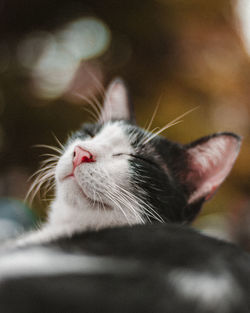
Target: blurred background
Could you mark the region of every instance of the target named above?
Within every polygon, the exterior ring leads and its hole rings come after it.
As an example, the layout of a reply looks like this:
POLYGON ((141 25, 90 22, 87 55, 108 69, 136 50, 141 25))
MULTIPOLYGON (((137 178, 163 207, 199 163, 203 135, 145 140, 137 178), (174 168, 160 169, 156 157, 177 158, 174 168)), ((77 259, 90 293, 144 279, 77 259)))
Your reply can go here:
POLYGON ((167 138, 183 143, 187 143, 207 134, 223 131, 235 132, 244 138, 241 153, 230 176, 213 199, 204 206, 202 213, 195 222, 194 226, 216 236, 237 242, 250 250, 250 68, 250 0, 119 0, 62 0, 58 1, 44 0, 1 0, 0 5, 0 208, 0 238, 10 236, 29 228, 44 218, 51 194, 34 200, 32 207, 23 201, 31 183, 28 179, 33 172, 38 169, 44 153, 50 153, 44 148, 34 148, 36 144, 58 145, 55 136, 63 143, 70 132, 77 129, 83 121, 91 121, 91 115, 86 111, 88 99, 102 99, 103 89, 114 76, 122 76, 129 85, 135 106, 138 124, 143 127, 151 117, 158 102, 160 106, 152 127, 161 126, 194 107, 199 106, 197 110, 185 117, 183 122, 167 130, 164 134, 167 138))

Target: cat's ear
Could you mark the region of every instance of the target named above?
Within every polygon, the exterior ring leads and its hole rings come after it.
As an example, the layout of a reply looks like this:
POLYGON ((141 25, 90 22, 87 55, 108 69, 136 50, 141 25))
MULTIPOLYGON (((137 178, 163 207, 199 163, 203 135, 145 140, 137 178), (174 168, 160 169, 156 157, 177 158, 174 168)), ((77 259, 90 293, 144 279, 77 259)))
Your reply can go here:
POLYGON ((128 91, 122 79, 120 78, 115 78, 110 84, 107 89, 105 96, 104 103, 100 118, 100 122, 104 123, 111 120, 127 120, 134 124, 134 115, 131 103, 129 99, 128 91))
POLYGON ((198 201, 210 199, 227 176, 231 170, 240 150, 241 138, 235 134, 229 133, 221 133, 206 137, 205 137, 186 146, 186 153, 187 170, 182 177, 186 186, 189 191, 189 198, 188 203, 191 204, 198 201))

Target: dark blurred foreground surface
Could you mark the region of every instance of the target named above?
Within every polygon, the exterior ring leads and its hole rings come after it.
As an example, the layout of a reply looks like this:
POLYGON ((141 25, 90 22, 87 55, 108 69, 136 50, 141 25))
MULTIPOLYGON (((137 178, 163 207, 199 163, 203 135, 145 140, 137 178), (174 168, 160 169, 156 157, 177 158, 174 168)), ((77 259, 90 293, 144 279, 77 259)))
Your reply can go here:
POLYGON ((0 258, 0 311, 6 313, 45 313, 67 313, 71 312, 112 313, 178 313, 182 312, 191 313, 249 313, 250 305, 249 293, 250 289, 250 256, 233 245, 201 235, 194 231, 181 226, 163 224, 113 228, 101 230, 97 232, 85 232, 69 238, 65 238, 42 245, 28 246, 3 253, 0 258))

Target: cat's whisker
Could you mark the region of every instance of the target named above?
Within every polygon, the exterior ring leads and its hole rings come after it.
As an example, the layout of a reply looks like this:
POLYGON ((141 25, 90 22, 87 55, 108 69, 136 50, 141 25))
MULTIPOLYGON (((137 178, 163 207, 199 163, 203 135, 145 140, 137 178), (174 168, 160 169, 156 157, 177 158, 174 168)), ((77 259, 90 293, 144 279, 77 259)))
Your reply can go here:
POLYGON ((51 182, 54 178, 54 174, 50 172, 46 173, 44 173, 40 175, 34 180, 33 187, 34 187, 38 185, 42 185, 48 182, 48 180, 51 180, 51 182))
POLYGON ((120 186, 117 185, 118 189, 120 189, 120 192, 122 196, 126 201, 125 203, 131 207, 134 214, 142 220, 143 220, 137 209, 139 203, 136 198, 134 198, 132 194, 128 191, 120 186), (136 206, 136 210, 135 208, 136 206), (132 205, 133 204, 135 205, 132 205))
POLYGON ((39 175, 38 176, 38 180, 44 183, 46 183, 48 179, 54 179, 54 175, 55 173, 54 169, 50 169, 48 170, 43 172, 39 175))
POLYGON ((55 164, 50 164, 44 167, 43 167, 34 173, 30 178, 30 179, 36 176, 36 177, 32 184, 31 185, 25 198, 26 202, 29 198, 31 200, 28 202, 32 203, 36 195, 40 190, 42 186, 47 184, 49 186, 54 179, 55 171, 55 164))
POLYGON ((125 193, 126 190, 114 182, 114 181, 110 175, 105 171, 106 176, 108 179, 106 180, 113 183, 111 184, 110 184, 109 188, 105 188, 105 189, 112 190, 112 194, 116 197, 118 202, 121 202, 124 206, 126 208, 134 215, 136 219, 140 221, 142 223, 144 223, 144 221, 141 216, 135 208, 138 204, 138 202, 135 202, 133 206, 131 203, 131 196, 130 198, 126 192, 125 193))
POLYGON ((102 107, 101 103, 94 94, 92 94, 93 102, 96 106, 98 113, 99 113, 98 118, 99 118, 102 111, 102 107))
POLYGON ((56 167, 57 163, 58 165, 58 160, 45 160, 41 162, 42 167, 48 166, 55 167, 56 167))
POLYGON ((48 180, 48 182, 44 185, 43 190, 43 191, 42 195, 45 196, 54 188, 55 188, 56 185, 55 182, 53 184, 53 178, 52 180, 48 180))
POLYGON ((109 184, 104 186, 103 187, 105 191, 105 195, 109 195, 109 199, 115 204, 122 213, 126 215, 126 219, 130 224, 130 222, 124 210, 123 210, 121 205, 124 205, 124 209, 125 208, 134 215, 136 219, 141 221, 139 222, 143 223, 144 222, 140 215, 138 213, 134 208, 130 201, 124 196, 122 192, 117 189, 117 187, 119 187, 114 181, 107 171, 103 170, 104 174, 103 178, 107 178, 104 180, 109 182, 109 184))
MULTIPOLYGON (((120 186, 116 186, 120 189, 127 195, 130 201, 135 202, 135 203, 137 206, 139 202, 140 205, 140 202, 144 201, 129 191, 120 186)), ((148 206, 147 203, 146 206, 148 206)), ((151 207, 150 210, 152 209, 151 207)))
POLYGON ((58 164, 58 162, 60 158, 61 157, 57 157, 51 156, 53 157, 48 157, 45 159, 41 161, 41 163, 42 165, 48 163, 52 162, 56 164, 57 162, 58 164))
POLYGON ((90 115, 91 121, 92 123, 96 123, 98 119, 96 114, 92 111, 89 109, 85 107, 83 109, 90 115))
POLYGON ((170 122, 168 123, 164 126, 158 131, 155 133, 145 141, 144 140, 143 144, 147 144, 150 141, 155 137, 161 133, 165 130, 175 125, 176 125, 182 121, 180 119, 184 117, 192 112, 198 108, 198 106, 182 114, 170 122))
MULTIPOLYGON (((85 108, 84 109, 94 117, 95 121, 98 121, 100 114, 99 107, 99 103, 97 106, 96 102, 92 101, 91 98, 81 94, 77 93, 75 93, 75 95, 84 100, 85 102, 86 100, 86 103, 90 105, 93 110, 94 111, 91 111, 85 108)), ((94 99, 96 99, 95 96, 94 99)))
POLYGON ((89 98, 88 103, 89 104, 91 109, 92 109, 92 111, 86 108, 83 108, 94 118, 95 124, 98 121, 100 113, 96 107, 96 105, 94 101, 91 101, 89 98))
POLYGON ((55 181, 54 183, 51 183, 52 182, 54 181, 52 180, 51 179, 50 185, 49 183, 47 190, 46 188, 46 193, 47 193, 51 190, 56 186, 56 185, 55 181))
POLYGON ((154 133, 144 141, 143 140, 142 145, 144 145, 148 143, 154 138, 167 129, 182 122, 181 119, 180 121, 172 122, 169 123, 155 133, 154 133))
POLYGON ((32 178, 40 173, 46 172, 48 170, 56 168, 54 167, 56 166, 49 164, 51 165, 48 165, 39 169, 34 173, 30 176, 29 180, 32 179, 32 178))
POLYGON ((91 70, 85 69, 88 74, 95 83, 98 88, 97 89, 104 98, 105 94, 105 89, 103 85, 99 79, 98 79, 96 75, 92 74, 94 73, 90 71, 91 70))
POLYGON ((38 192, 38 191, 40 188, 40 183, 39 185, 38 181, 34 181, 27 193, 26 198, 25 196, 25 201, 27 201, 31 204, 32 204, 35 197, 38 192))
POLYGON ((130 226, 130 221, 127 215, 123 209, 122 208, 120 204, 114 196, 109 192, 107 192, 106 195, 115 206, 121 211, 128 223, 130 226))
POLYGON ((52 168, 51 170, 45 172, 41 174, 40 178, 39 179, 45 183, 43 184, 47 184, 49 180, 50 182, 50 180, 53 181, 54 179, 55 172, 52 168))
POLYGON ((40 198, 39 201, 46 202, 52 201, 53 200, 52 196, 51 198, 45 197, 47 198, 40 198))
POLYGON ((61 149, 57 147, 45 144, 36 144, 38 145, 34 145, 34 147, 45 148, 52 150, 56 152, 60 155, 62 155, 64 151, 61 149))
POLYGON ((162 96, 162 94, 157 102, 157 104, 155 108, 149 123, 148 126, 145 127, 145 131, 148 132, 150 132, 150 129, 157 113, 159 109, 160 104, 162 96))
POLYGON ((103 201, 99 194, 97 193, 96 193, 98 204, 98 209, 100 212, 100 208, 99 203, 101 206, 103 211, 105 212, 106 210, 105 211, 105 206, 103 201))
POLYGON ((90 116, 92 122, 95 123, 98 121, 98 115, 95 111, 95 110, 92 109, 92 105, 89 101, 88 105, 90 105, 90 108, 86 107, 83 107, 84 111, 86 111, 90 116))
POLYGON ((56 135, 52 132, 52 134, 54 138, 62 150, 63 152, 65 149, 64 145, 60 142, 60 141, 56 135))
POLYGON ((146 140, 150 138, 151 136, 155 134, 155 131, 157 131, 161 128, 159 127, 155 127, 154 129, 149 132, 146 132, 143 136, 138 144, 138 146, 142 146, 146 140))
POLYGON ((160 222, 164 222, 164 221, 160 215, 151 207, 144 201, 140 198, 120 186, 116 186, 120 189, 126 194, 128 195, 129 201, 134 202, 136 207, 138 207, 138 211, 142 214, 145 213, 149 215, 154 219, 160 222), (139 208, 138 206, 139 204, 139 208), (140 208, 141 206, 141 210, 140 208))
POLYGON ((161 223, 164 223, 165 222, 163 218, 160 216, 158 212, 157 212, 144 201, 142 200, 140 201, 141 203, 141 213, 146 215, 149 219, 151 221, 150 217, 151 219, 152 217, 152 219, 157 221, 161 223))
POLYGON ((60 156, 54 154, 46 153, 41 155, 43 157, 44 156, 48 157, 52 157, 56 160, 59 160, 60 158, 60 156))
POLYGON ((141 216, 131 203, 130 198, 126 196, 123 192, 119 191, 121 192, 117 193, 117 196, 121 202, 124 206, 126 208, 133 214, 136 219, 142 223, 144 223, 144 221, 141 216))
POLYGON ((91 203, 92 209, 95 209, 96 205, 98 206, 98 211, 99 209, 99 202, 102 201, 101 198, 95 190, 96 189, 92 189, 93 195, 92 194, 93 201, 91 203), (98 197, 99 199, 101 201, 98 201, 98 197))

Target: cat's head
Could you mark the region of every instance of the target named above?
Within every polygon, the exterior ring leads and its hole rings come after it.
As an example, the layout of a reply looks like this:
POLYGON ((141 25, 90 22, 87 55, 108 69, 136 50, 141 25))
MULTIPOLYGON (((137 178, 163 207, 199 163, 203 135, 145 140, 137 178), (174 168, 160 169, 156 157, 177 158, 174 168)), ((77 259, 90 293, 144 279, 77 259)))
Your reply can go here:
POLYGON ((143 223, 149 221, 165 221, 183 223, 192 221, 199 211, 203 203, 211 197, 229 173, 237 157, 240 146, 240 139, 237 135, 230 133, 221 133, 202 138, 187 145, 182 145, 168 140, 161 136, 153 134, 141 128, 135 124, 134 114, 128 98, 127 90, 122 80, 116 79, 110 85, 107 90, 104 104, 99 117, 99 121, 95 124, 84 124, 70 139, 67 143, 55 169, 56 187, 56 195, 52 207, 51 219, 64 215, 67 220, 67 211, 88 212, 84 218, 91 220, 92 227, 96 222, 96 229, 101 226, 143 223))

